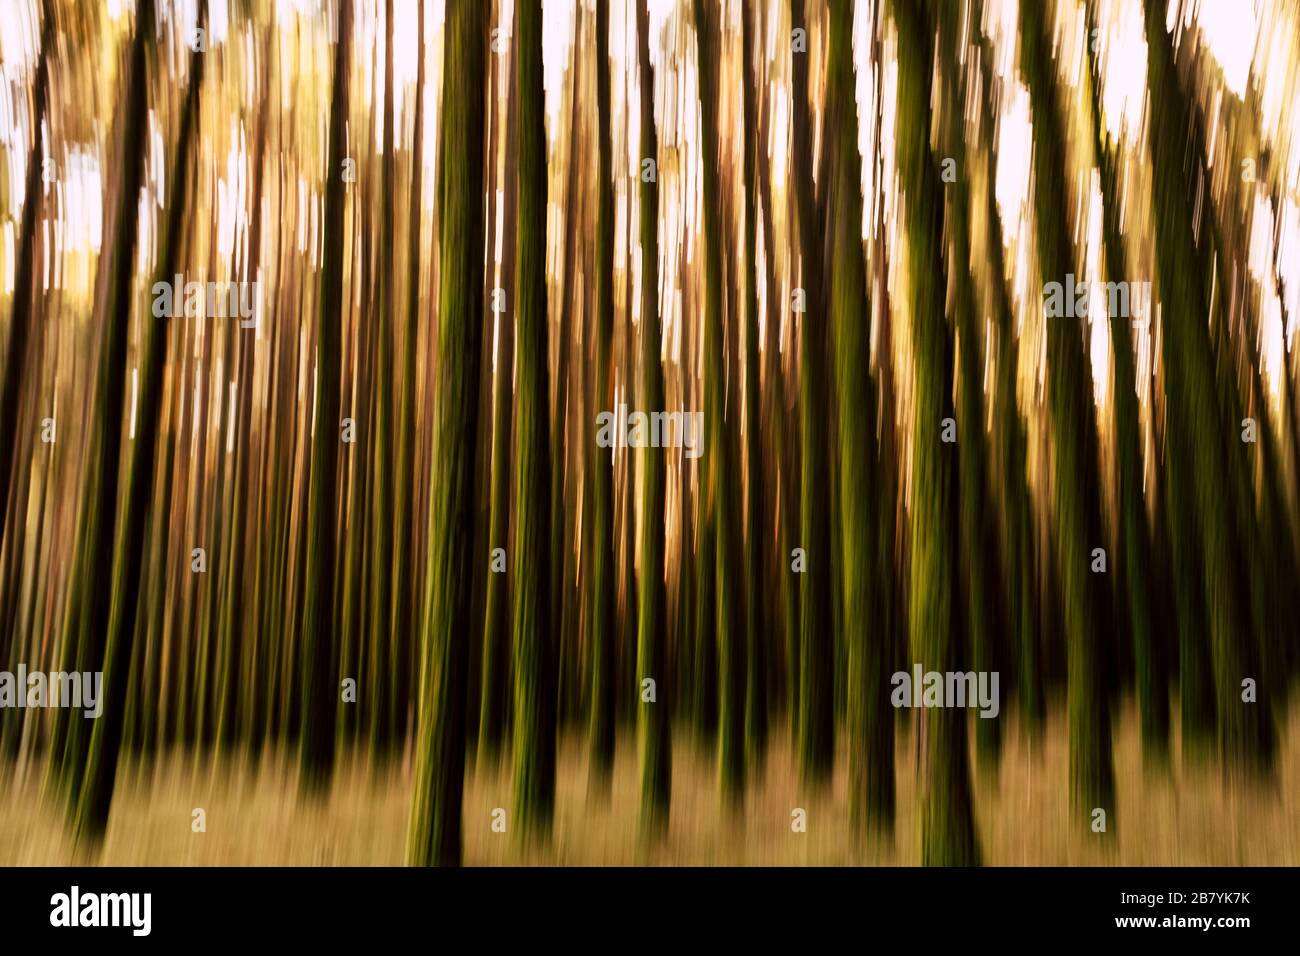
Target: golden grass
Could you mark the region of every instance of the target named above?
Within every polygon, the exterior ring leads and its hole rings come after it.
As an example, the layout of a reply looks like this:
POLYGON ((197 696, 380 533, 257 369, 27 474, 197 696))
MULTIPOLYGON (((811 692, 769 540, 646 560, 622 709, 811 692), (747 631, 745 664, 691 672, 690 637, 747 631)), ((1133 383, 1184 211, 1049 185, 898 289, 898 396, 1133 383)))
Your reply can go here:
MULTIPOLYGON (((40 768, 0 768, 0 865, 401 865, 409 807, 409 755, 378 771, 358 759, 343 762, 329 797, 312 802, 299 799, 292 759, 276 751, 251 768, 246 758, 171 757, 144 771, 128 766, 119 780, 110 825, 102 847, 93 851, 71 845, 56 807, 40 798, 40 768), (191 832, 193 808, 206 810, 206 833, 191 832)), ((561 742, 554 838, 546 848, 525 848, 513 832, 492 832, 492 809, 505 807, 510 828, 511 781, 508 765, 475 767, 467 783, 464 818, 466 860, 471 865, 557 864, 562 865, 914 865, 920 861, 913 735, 901 729, 898 742, 898 826, 892 842, 856 840, 849 828, 845 753, 829 786, 812 793, 801 787, 788 735, 779 735, 747 795, 744 812, 728 811, 719 799, 713 760, 684 733, 677 738, 672 814, 665 841, 649 848, 639 839, 639 778, 634 735, 622 737, 608 798, 589 798, 586 751, 580 734, 561 742), (791 833, 791 809, 807 810, 807 833, 791 833)), ((1117 725, 1115 754, 1118 798, 1109 844, 1071 816, 1067 787, 1067 740, 1063 718, 1053 717, 1036 745, 1019 736, 1013 721, 996 780, 988 771, 976 771, 976 811, 985 863, 999 865, 1296 865, 1300 860, 1300 709, 1293 709, 1282 728, 1275 783, 1228 786, 1217 763, 1187 766, 1176 756, 1169 772, 1143 770, 1133 711, 1128 707, 1117 725)))

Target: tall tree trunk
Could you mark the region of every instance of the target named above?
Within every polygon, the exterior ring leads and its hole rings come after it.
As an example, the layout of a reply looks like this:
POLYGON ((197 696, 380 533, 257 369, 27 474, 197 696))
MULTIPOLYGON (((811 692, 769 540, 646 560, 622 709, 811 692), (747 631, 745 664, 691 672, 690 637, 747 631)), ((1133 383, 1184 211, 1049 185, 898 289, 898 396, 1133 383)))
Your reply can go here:
POLYGON ((1173 458, 1167 470, 1167 491, 1174 514, 1172 527, 1180 605, 1199 590, 1204 600, 1199 620, 1180 618, 1182 661, 1184 744, 1195 748, 1197 734, 1217 725, 1218 746, 1229 767, 1264 767, 1276 741, 1270 707, 1241 702, 1241 679, 1257 673, 1258 647, 1243 572, 1244 553, 1237 530, 1241 493, 1229 464, 1242 453, 1236 417, 1220 403, 1208 324, 1212 298, 1204 280, 1212 265, 1207 244, 1199 246, 1187 198, 1207 188, 1202 163, 1203 145, 1178 79, 1163 9, 1148 0, 1146 7, 1147 67, 1153 107, 1151 137, 1154 213, 1162 311, 1168 326, 1160 337, 1166 383, 1167 442, 1173 458), (1188 683, 1212 675, 1208 686, 1202 683, 1189 694, 1188 683), (1188 179, 1189 158, 1200 182, 1188 179))
MULTIPOLYGON (((1114 477, 1119 515, 1119 552, 1116 569, 1126 601, 1127 625, 1131 635, 1142 743, 1145 756, 1161 764, 1168 758, 1169 732, 1169 705, 1166 675, 1153 620, 1151 571, 1155 560, 1143 497, 1143 466, 1134 352, 1130 319, 1126 316, 1108 316, 1113 357, 1112 406, 1115 448, 1114 477)), ((1109 282, 1128 281, 1123 228, 1119 208, 1117 158, 1105 135, 1100 103, 1102 72, 1093 43, 1088 45, 1091 116, 1101 183, 1106 277, 1109 282)), ((1089 3, 1090 26, 1096 23, 1096 4, 1089 3)))
POLYGON ((345 126, 348 118, 352 33, 352 0, 340 0, 328 143, 319 318, 316 347, 315 404, 308 505, 304 611, 301 635, 303 730, 301 761, 303 788, 321 791, 331 779, 335 757, 335 714, 340 692, 335 680, 337 620, 335 610, 337 484, 340 437, 340 380, 341 376, 345 183, 342 176, 345 153, 345 126))
MULTIPOLYGON (((596 793, 608 792, 615 747, 615 693, 617 638, 615 631, 616 568, 613 541, 613 496, 610 451, 597 446, 598 431, 593 435, 589 459, 590 517, 583 525, 590 528, 587 544, 589 610, 587 628, 592 664, 590 719, 591 784, 596 793)), ((596 0, 597 172, 597 239, 595 309, 595 359, 590 373, 594 380, 591 414, 616 411, 612 394, 613 280, 615 210, 612 183, 612 167, 609 40, 609 0, 596 0)))
POLYGON ((704 438, 706 444, 705 521, 712 529, 715 553, 704 552, 704 574, 714 574, 714 632, 719 653, 719 775, 724 798, 740 801, 745 779, 745 690, 747 680, 740 586, 740 531, 733 451, 725 415, 727 400, 726 360, 728 351, 723 323, 724 256, 722 246, 724 226, 721 210, 718 137, 717 11, 710 11, 703 0, 695 0, 695 23, 702 133, 704 277, 703 342, 704 438))
MULTIPOLYGON (((667 829, 671 792, 672 762, 669 701, 659 699, 660 688, 676 693, 676 685, 668 685, 664 566, 665 542, 665 490, 669 470, 662 450, 642 448, 641 533, 637 672, 638 684, 648 679, 655 681, 655 699, 639 701, 642 796, 642 827, 650 835, 660 835, 667 829)), ((659 312, 658 145, 654 111, 655 76, 649 57, 648 0, 639 0, 636 5, 640 99, 639 119, 642 161, 654 160, 655 175, 640 177, 641 317, 641 399, 647 414, 664 408, 664 386, 661 360, 662 322, 659 312)))
MULTIPOLYGON (((392 564, 393 524, 397 517, 393 497, 393 470, 392 409, 396 304, 396 255, 391 250, 381 255, 377 270, 378 306, 372 326, 375 342, 376 377, 373 386, 373 427, 366 437, 373 464, 369 504, 371 509, 371 547, 368 628, 371 651, 370 682, 365 691, 373 707, 370 734, 372 752, 381 757, 389 753, 398 733, 398 702, 394 698, 397 670, 405 664, 393 656, 392 597, 393 591, 392 564)), ((396 142, 393 102, 393 0, 385 0, 383 129, 384 133, 379 235, 381 244, 395 236, 396 142)))
MULTIPOLYGON (((909 626, 913 660, 929 670, 952 670, 960 655, 958 471, 957 448, 940 440, 944 418, 956 418, 952 402, 953 344, 944 318, 943 211, 939 169, 930 146, 930 92, 937 21, 935 6, 895 0, 893 10, 899 49, 897 164, 903 201, 909 277, 907 303, 912 325, 913 379, 911 554, 909 626)), ((922 712, 924 776, 921 815, 922 861, 927 865, 972 865, 981 860, 973 813, 964 710, 938 708, 922 712)))
MULTIPOLYGON (((798 313, 800 325, 800 370, 799 419, 802 450, 798 547, 803 553, 807 568, 799 576, 798 600, 800 615, 798 718, 799 762, 802 777, 807 781, 828 780, 834 763, 833 667, 834 663, 832 540, 827 506, 831 489, 828 471, 826 416, 830 406, 827 379, 829 325, 820 258, 823 213, 813 189, 814 152, 811 107, 809 103, 808 51, 792 51, 792 166, 797 170, 795 188, 801 264, 802 313, 798 313)), ((806 0, 792 0, 792 26, 807 33, 806 0)))
POLYGON ((894 715, 886 692, 892 654, 890 633, 878 627, 886 616, 879 614, 889 596, 883 569, 878 567, 880 523, 878 509, 893 505, 880 500, 874 383, 871 374, 869 309, 863 251, 861 172, 852 52, 852 12, 847 0, 832 0, 828 73, 828 126, 833 130, 824 148, 833 150, 828 222, 831 271, 830 317, 836 345, 835 378, 839 392, 838 445, 842 486, 839 515, 843 538, 843 616, 848 662, 847 685, 851 814, 856 826, 887 834, 892 833, 894 814, 894 715))
POLYGON ((482 238, 483 128, 482 91, 488 86, 486 12, 482 4, 456 3, 447 8, 439 173, 440 252, 438 330, 439 377, 435 419, 435 449, 431 470, 429 559, 422 639, 421 685, 414 794, 407 858, 411 865, 459 865, 462 858, 461 820, 465 755, 465 688, 468 634, 482 623, 473 620, 472 572, 463 559, 473 548, 475 457, 464 450, 472 448, 478 431, 479 363, 464 357, 480 355, 482 334, 481 267, 482 238))
MULTIPOLYGON (((499 308, 493 295, 497 324, 497 354, 493 390, 489 536, 488 547, 511 553, 512 409, 514 400, 515 331, 518 303, 515 276, 517 253, 517 125, 518 91, 517 72, 512 61, 509 73, 505 131, 502 227, 503 245, 500 279, 506 298, 499 308)), ((512 596, 516 582, 512 574, 490 570, 486 582, 485 624, 482 660, 482 693, 480 713, 480 745, 486 753, 495 753, 504 741, 511 721, 512 678, 511 635, 513 609, 512 596)), ((495 250, 489 250, 489 263, 494 261, 495 250)), ((513 39, 517 57, 518 38, 513 39)))
MULTIPOLYGON (((1109 710, 1105 678, 1108 641, 1103 610, 1107 591, 1091 568, 1093 549, 1104 545, 1097 477, 1099 464, 1089 364, 1079 320, 1045 316, 1048 407, 1052 428, 1056 560, 1060 568, 1068 682, 1071 792, 1075 826, 1089 828, 1094 808, 1107 811, 1109 834, 1114 832, 1114 777, 1109 710)), ((1033 188, 1040 272, 1043 282, 1064 282, 1073 269, 1073 249, 1060 202, 1067 195, 1065 119, 1058 99, 1051 24, 1043 5, 1027 4, 1020 7, 1021 63, 1034 113, 1033 188)))
POLYGON ((515 809, 521 830, 529 837, 549 837, 555 804, 556 703, 557 676, 551 608, 552 595, 550 542, 551 526, 548 328, 546 258, 547 216, 547 173, 541 0, 515 0, 515 51, 516 91, 521 97, 516 111, 518 147, 516 289, 519 387, 515 431, 514 488, 516 530, 513 566, 514 604, 515 725, 514 730, 515 809))
MULTIPOLYGON (((45 118, 48 107, 49 62, 55 35, 55 20, 51 3, 46 0, 42 6, 43 28, 33 87, 32 116, 32 141, 27 163, 23 209, 17 242, 17 255, 11 313, 0 390, 0 448, 13 450, 19 419, 19 399, 30 332, 34 290, 36 227, 41 205, 45 118)), ((20 464, 18 456, 7 452, 0 464, 0 546, 4 545, 10 486, 20 464)), ((0 643, 0 660, 4 660, 8 644, 7 635, 0 643)))
MULTIPOLYGON (((413 130, 412 178, 408 216, 407 254, 409 282, 399 390, 395 502, 415 503, 417 497, 413 477, 415 466, 415 409, 417 386, 417 354, 419 346, 422 263, 420 242, 423 212, 422 197, 424 150, 425 24, 425 0, 418 0, 417 73, 413 130)), ((399 650, 396 664, 400 665, 397 695, 400 728, 405 731, 410 710, 408 699, 413 682, 410 673, 411 649, 416 643, 412 636, 417 630, 417 596, 412 552, 415 546, 412 520, 398 519, 394 556, 394 628, 399 650)))
MULTIPOLYGON (((945 186, 947 247, 956 347, 958 490, 960 517, 960 618, 965 624, 964 642, 959 642, 959 671, 970 667, 984 674, 1003 670, 1002 629, 988 555, 994 553, 993 505, 988 480, 985 422, 984 351, 977 315, 978 308, 971 269, 971 200, 968 175, 957 175, 945 186)), ((941 147, 948 157, 961 157, 965 138, 964 88, 946 72, 940 85, 941 147)), ((981 768, 994 778, 999 756, 1001 723, 993 718, 975 720, 981 768)), ((959 31, 962 21, 954 7, 948 6, 951 17, 937 26, 940 62, 956 62, 966 38, 959 31)))
POLYGON ((772 517, 762 473, 760 446, 760 396, 759 313, 757 289, 757 224, 760 194, 755 180, 756 155, 759 145, 756 112, 757 89, 753 61, 753 2, 742 0, 742 25, 741 48, 742 72, 744 223, 744 247, 741 267, 744 285, 744 443, 745 481, 748 492, 744 538, 745 589, 748 654, 745 733, 751 763, 762 764, 768 732, 770 697, 767 683, 772 669, 770 647, 774 631, 772 619, 760 611, 764 569, 763 530, 772 517))
MULTIPOLYGON (((100 257, 100 269, 109 270, 107 281, 101 283, 107 296, 91 417, 85 484, 77 528, 77 546, 59 670, 103 670, 102 628, 111 616, 112 580, 102 569, 113 567, 125 376, 138 226, 138 202, 143 176, 144 119, 148 104, 146 49, 154 42, 154 0, 141 0, 136 9, 136 29, 127 65, 118 188, 115 198, 113 254, 100 257)), ((67 783, 71 811, 76 809, 90 734, 81 715, 62 708, 56 712, 50 771, 53 783, 67 783)))
MULTIPOLYGON (((103 628, 102 647, 103 662, 102 711, 90 739, 85 778, 74 813, 74 833, 99 838, 107 824, 128 702, 129 667, 139 605, 148 506, 152 493, 161 418, 165 363, 170 320, 155 314, 145 318, 145 346, 137 411, 137 431, 131 451, 120 540, 112 567, 112 614, 106 621, 91 621, 93 629, 103 628)), ((199 104, 206 54, 198 49, 191 55, 187 94, 182 114, 176 153, 167 183, 172 184, 156 275, 158 284, 168 282, 178 266, 182 227, 186 220, 190 155, 199 119, 199 104)), ((199 5, 197 22, 200 29, 206 28, 207 0, 199 5)), ((129 318, 129 296, 123 313, 129 318)))

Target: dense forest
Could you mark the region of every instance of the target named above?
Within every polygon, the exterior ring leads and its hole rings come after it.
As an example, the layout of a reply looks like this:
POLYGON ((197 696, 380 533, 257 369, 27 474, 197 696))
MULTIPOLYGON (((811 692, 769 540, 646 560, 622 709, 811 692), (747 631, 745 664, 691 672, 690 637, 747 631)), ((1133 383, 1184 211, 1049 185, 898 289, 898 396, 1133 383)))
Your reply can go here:
POLYGON ((0 818, 0 861, 40 859, 27 824, 54 815, 71 848, 95 862, 132 839, 130 807, 167 779, 183 791, 247 774, 309 814, 361 780, 395 794, 392 848, 350 861, 443 865, 503 860, 474 848, 501 832, 526 860, 601 863, 623 842, 646 860, 681 862, 701 826, 725 829, 708 862, 748 861, 736 832, 775 842, 834 832, 853 862, 1019 863, 1006 834, 1042 811, 1055 839, 1134 862, 1259 861, 1269 820, 1291 819, 1267 859, 1300 862, 1297 806, 1300 543, 1300 2, 1269 0, 0 0, 0 818), (1205 792, 1220 801, 1156 840, 1151 809, 1205 792), (635 822, 590 852, 574 850, 573 819, 605 827, 614 807, 635 822), (93 704, 67 706, 72 674, 101 674, 93 704), (1225 831, 1231 849, 1187 852, 1186 832, 1225 831))

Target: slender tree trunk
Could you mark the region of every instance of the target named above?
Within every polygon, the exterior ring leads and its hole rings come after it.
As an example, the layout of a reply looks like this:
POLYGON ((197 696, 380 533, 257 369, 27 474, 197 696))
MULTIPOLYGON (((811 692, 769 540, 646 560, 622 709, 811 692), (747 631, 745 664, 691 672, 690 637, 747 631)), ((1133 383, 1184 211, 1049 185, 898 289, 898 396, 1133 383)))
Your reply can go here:
MULTIPOLYGON (((515 326, 518 309, 517 291, 515 287, 517 214, 517 129, 518 83, 513 61, 509 70, 505 134, 502 228, 503 246, 500 279, 505 298, 499 309, 493 296, 497 327, 497 353, 493 386, 489 550, 501 549, 511 555, 511 498, 515 347, 515 326)), ((480 718, 480 744, 485 753, 495 753, 505 741, 512 715, 512 594, 518 581, 509 572, 490 570, 487 576, 480 718)), ((489 260, 492 264, 495 250, 489 250, 489 260)), ((517 57, 518 38, 513 39, 517 57)))
POLYGON ((340 392, 345 192, 342 167, 345 157, 345 124, 348 116, 352 36, 352 0, 340 0, 326 171, 326 193, 319 317, 316 348, 315 430, 311 437, 312 453, 308 502, 305 592, 305 606, 301 636, 303 726, 301 759, 303 787, 321 791, 331 778, 335 757, 335 714, 340 692, 336 680, 335 554, 339 447, 341 442, 340 392))
MULTIPOLYGON (((798 602, 800 611, 798 732, 800 773, 806 781, 828 781, 834 762, 833 668, 834 662, 832 543, 828 510, 830 482, 828 473, 826 416, 829 408, 828 371, 828 320, 823 289, 820 254, 823 216, 813 188, 814 151, 811 108, 809 102, 808 51, 792 51, 792 125, 793 167, 797 170, 795 187, 802 285, 793 291, 803 293, 795 309, 800 326, 800 429, 802 449, 798 548, 803 554, 806 570, 798 572, 791 556, 791 573, 799 573, 798 602)), ((804 0, 792 0, 792 28, 807 31, 804 0)))
MULTIPOLYGON (((48 106, 49 61, 55 34, 55 21, 49 0, 42 4, 43 29, 33 88, 32 141, 26 168, 25 195, 17 245, 13 297, 0 391, 0 448, 13 450, 19 418, 19 399, 30 332, 34 290, 36 227, 41 205, 45 118, 48 106)), ((0 546, 4 545, 10 486, 20 464, 18 456, 6 453, 0 463, 0 546)), ((0 660, 4 660, 9 640, 0 638, 0 660)))
MULTIPOLYGON (((125 720, 130 660, 140 601, 140 583, 145 547, 145 524, 152 491, 160 427, 169 320, 154 313, 145 319, 145 353, 141 371, 136 434, 131 452, 120 541, 112 567, 113 594, 111 618, 102 623, 91 621, 92 628, 104 627, 102 711, 90 739, 85 779, 74 814, 74 832, 79 836, 100 837, 107 824, 125 720)), ((170 199, 156 274, 159 282, 167 282, 176 270, 181 243, 181 230, 186 218, 190 156, 199 119, 200 99, 206 53, 196 50, 190 57, 188 89, 182 114, 177 148, 168 182, 176 185, 170 199)), ((207 0, 199 5, 197 24, 206 27, 207 0)), ((123 310, 129 319, 129 297, 123 310)))
MULTIPOLYGON (((424 151, 425 23, 425 0, 418 0, 417 74, 413 131, 413 151, 407 246, 408 271, 410 275, 399 389, 395 501, 409 504, 417 515, 415 484, 413 480, 415 441, 415 409, 417 386, 417 353, 419 345, 422 263, 420 240, 423 214, 422 195, 424 151)), ((396 698, 398 703, 400 728, 405 731, 411 710, 408 700, 412 683, 409 664, 417 625, 417 599, 412 551, 415 547, 412 520, 397 519, 394 559, 394 632, 400 646, 395 664, 400 667, 396 698)))
MULTIPOLYGON (((596 794, 608 793, 615 748, 615 694, 617 635, 615 631, 615 556, 613 544, 613 507, 612 474, 609 449, 598 447, 599 430, 593 433, 589 460, 590 504, 587 545, 589 606, 587 628, 592 664, 590 719, 591 785, 596 794)), ((609 0, 596 0, 597 173, 597 253, 595 284, 595 360, 590 373, 594 381, 592 416, 601 412, 618 413, 613 401, 612 382, 614 207, 612 172, 609 41, 609 0)))
MULTIPOLYGON (((1109 711, 1105 680, 1108 643, 1102 611, 1107 591, 1092 570, 1093 549, 1103 545, 1098 487, 1098 458, 1090 372, 1079 320, 1045 317, 1048 404, 1053 432, 1053 471, 1056 497, 1054 542, 1062 579, 1062 606, 1068 666, 1071 794, 1075 825, 1085 830, 1091 825, 1094 808, 1106 810, 1109 834, 1115 831, 1114 777, 1109 711)), ((1073 252, 1060 201, 1067 194, 1065 121, 1058 99, 1050 22, 1042 5, 1021 5, 1021 65, 1030 93, 1034 124, 1034 197, 1040 270, 1043 283, 1064 282, 1073 269, 1073 252)))
MULTIPOLYGON (((642 448, 641 531, 637 674, 638 686, 647 679, 654 680, 655 697, 648 702, 643 695, 639 700, 643 828, 649 835, 662 835, 667 829, 671 792, 672 767, 670 705, 659 693, 676 693, 667 671, 667 652, 664 571, 665 537, 665 490, 669 470, 662 450, 642 448)), ((655 161, 655 176, 640 176, 641 326, 641 396, 646 413, 664 408, 664 386, 661 360, 662 324, 659 312, 658 145, 654 109, 655 78, 649 55, 648 0, 639 0, 636 5, 638 51, 641 158, 655 161)))
POLYGON ((462 859, 461 820, 465 756, 465 681, 468 669, 467 635, 482 622, 473 620, 472 572, 464 562, 473 547, 475 456, 466 453, 478 432, 479 363, 463 357, 480 355, 482 332, 481 280, 483 157, 483 91, 488 86, 486 10, 481 4, 455 3, 447 9, 439 173, 440 252, 438 328, 439 371, 431 487, 427 597, 422 633, 421 685, 414 794, 407 858, 411 865, 459 865, 462 859))
MULTIPOLYGON (((372 512, 368 631, 372 653, 369 681, 365 691, 373 707, 370 737, 373 752, 380 757, 388 754, 398 735, 397 718, 398 703, 393 696, 397 681, 396 670, 404 664, 393 657, 392 596, 392 544, 396 514, 393 495, 393 461, 392 416, 394 356, 394 337, 396 326, 396 255, 389 249, 377 267, 378 305, 373 324, 376 354, 376 378, 373 386, 374 422, 366 447, 373 456, 370 505, 372 512)), ((393 0, 385 0, 383 129, 384 133, 379 236, 382 244, 395 235, 396 143, 393 102, 393 0)))
POLYGON ((764 569, 763 528, 772 518, 763 479, 760 446, 760 396, 759 313, 757 289, 757 223, 760 201, 755 176, 759 124, 755 115, 757 95, 754 62, 753 2, 742 0, 742 104, 744 128, 743 167, 745 242, 741 267, 744 285, 744 472, 748 496, 744 537, 745 588, 748 653, 745 734, 751 764, 762 764, 768 732, 770 697, 767 682, 771 669, 770 643, 774 630, 770 616, 760 613, 764 569))
MULTIPOLYGON (((960 655, 959 574, 958 462, 956 445, 940 442, 944 419, 956 417, 952 403, 953 347, 943 312, 943 204, 938 167, 930 145, 930 91, 937 20, 933 6, 924 9, 909 0, 894 0, 893 13, 898 35, 899 64, 897 162, 905 211, 908 281, 907 309, 911 316, 914 369, 913 387, 911 551, 909 626, 913 660, 928 670, 951 671, 960 655)), ((921 821, 922 860, 925 865, 970 865, 979 863, 980 855, 973 812, 964 711, 940 708, 922 712, 923 762, 921 821)))
POLYGON ((727 402, 726 360, 728 351, 723 323, 724 267, 718 139, 717 11, 709 12, 703 0, 695 0, 695 27, 698 50, 703 166, 704 309, 703 377, 704 395, 704 439, 706 443, 705 520, 714 539, 714 552, 703 552, 705 574, 714 575, 714 632, 719 653, 719 694, 720 698, 719 759, 720 786, 726 800, 740 801, 745 779, 745 689, 747 680, 743 630, 740 625, 741 605, 739 510, 731 441, 724 415, 727 402))
POLYGON ((839 520, 843 541, 843 615, 848 663, 846 693, 849 726, 850 806, 855 825, 878 833, 892 833, 894 813, 894 716, 886 691, 891 660, 890 633, 877 629, 886 618, 878 613, 888 598, 883 568, 878 568, 879 509, 893 504, 880 501, 874 382, 871 374, 870 327, 862 233, 861 159, 858 144, 852 44, 852 12, 846 0, 832 0, 828 76, 828 124, 832 131, 825 148, 833 150, 830 207, 831 291, 830 314, 836 345, 835 377, 839 393, 838 443, 842 485, 839 520))
MULTIPOLYGON (((1131 635, 1143 750, 1148 758, 1162 764, 1167 760, 1170 728, 1167 680, 1153 622, 1151 571, 1154 559, 1142 489, 1143 467, 1134 352, 1128 316, 1108 316, 1113 359, 1114 476, 1119 514, 1119 551, 1116 572, 1127 601, 1127 624, 1131 635)), ((1089 44, 1091 111, 1101 182, 1106 275, 1109 282, 1128 281, 1118 190, 1118 173, 1115 155, 1106 139, 1100 104, 1101 69, 1093 44, 1089 44)), ((1090 24, 1096 23, 1095 3, 1089 3, 1090 24)))
MULTIPOLYGON (((100 269, 111 270, 105 283, 104 329, 99 356, 88 441, 87 474, 77 529, 77 547, 59 670, 103 670, 102 628, 111 616, 112 580, 102 569, 113 567, 125 378, 138 221, 138 199, 143 177, 144 152, 138 146, 144 139, 144 121, 148 102, 146 50, 154 41, 154 0, 141 0, 136 9, 136 29, 127 64, 118 189, 115 199, 113 255, 102 256, 100 269)), ((72 813, 79 795, 88 746, 89 729, 80 715, 64 708, 55 712, 50 783, 67 783, 72 813)))
POLYGON ((556 702, 557 675, 551 607, 552 595, 550 542, 551 526, 548 328, 546 263, 547 175, 541 0, 517 0, 515 8, 515 50, 518 166, 516 288, 519 387, 515 431, 514 489, 516 532, 513 564, 514 602, 515 727, 514 732, 515 805, 519 825, 526 837, 549 837, 555 802, 556 702))

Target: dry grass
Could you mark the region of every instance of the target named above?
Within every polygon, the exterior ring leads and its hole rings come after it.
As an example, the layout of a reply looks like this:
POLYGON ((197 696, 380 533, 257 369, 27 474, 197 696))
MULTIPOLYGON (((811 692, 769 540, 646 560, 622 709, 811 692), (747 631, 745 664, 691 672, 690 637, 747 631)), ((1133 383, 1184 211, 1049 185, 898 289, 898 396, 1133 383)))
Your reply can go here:
MULTIPOLYGON (((0 766, 0 865, 400 865, 409 808, 409 758, 379 772, 360 761, 344 762, 329 798, 311 803, 298 799, 293 765, 284 753, 270 753, 254 768, 244 758, 198 761, 177 755, 145 771, 129 767, 119 780, 110 827, 99 852, 73 847, 53 804, 41 800, 38 770, 0 766), (206 833, 191 832, 194 807, 206 809, 206 833)), ((811 793, 801 787, 788 737, 774 740, 765 768, 751 787, 743 812, 727 811, 719 799, 712 759, 684 735, 677 742, 670 834, 662 844, 647 848, 638 838, 639 784, 634 737, 622 739, 608 798, 589 798, 586 757, 580 736, 562 742, 554 838, 549 847, 527 849, 512 835, 491 832, 492 809, 511 806, 509 767, 477 767, 469 777, 465 805, 466 857, 470 865, 549 864, 572 865, 805 865, 916 864, 920 856, 912 735, 904 730, 899 737, 897 832, 891 843, 855 840, 849 826, 844 758, 830 786, 811 793), (791 833, 791 809, 807 810, 807 833, 791 833)), ((1218 765, 1186 766, 1176 757, 1169 773, 1144 771, 1130 709, 1117 726, 1116 758, 1118 810, 1109 847, 1071 818, 1067 793, 1067 746, 1064 721, 1055 717, 1036 746, 1019 737, 1013 723, 996 780, 978 772, 976 809, 985 862, 997 865, 1296 865, 1300 860, 1300 710, 1293 710, 1283 728, 1275 785, 1227 786, 1218 765)))

